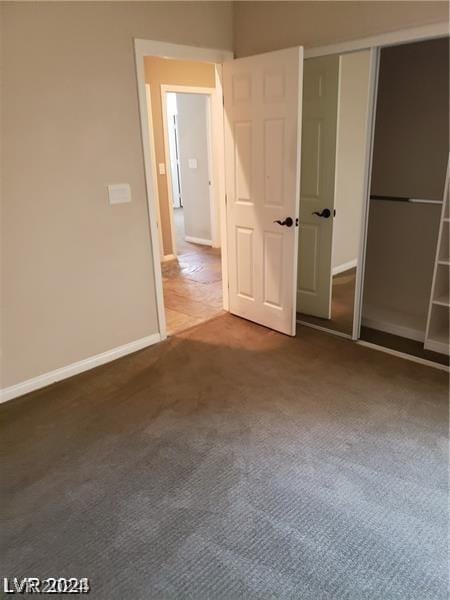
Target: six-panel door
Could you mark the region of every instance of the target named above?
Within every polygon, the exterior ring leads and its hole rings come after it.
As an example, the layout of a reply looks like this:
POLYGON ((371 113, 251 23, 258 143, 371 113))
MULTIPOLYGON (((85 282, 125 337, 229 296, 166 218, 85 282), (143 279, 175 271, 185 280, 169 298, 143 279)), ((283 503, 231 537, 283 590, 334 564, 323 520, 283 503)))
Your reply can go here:
POLYGON ((230 312, 289 335, 295 335, 296 289, 298 229, 296 225, 299 209, 301 98, 303 48, 294 48, 236 60, 224 64, 225 167, 226 173, 229 292, 230 312), (290 227, 275 222, 283 222, 289 217, 293 220, 290 227))

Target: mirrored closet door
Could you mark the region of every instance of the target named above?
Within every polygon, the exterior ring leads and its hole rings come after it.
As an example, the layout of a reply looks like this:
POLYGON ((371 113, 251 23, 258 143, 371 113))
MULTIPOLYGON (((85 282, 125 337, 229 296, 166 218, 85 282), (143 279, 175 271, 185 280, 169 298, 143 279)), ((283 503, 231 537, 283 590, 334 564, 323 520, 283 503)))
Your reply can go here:
POLYGON ((351 338, 354 327, 356 277, 359 268, 358 257, 360 250, 363 208, 367 197, 365 177, 369 146, 371 103, 373 99, 373 80, 375 53, 372 49, 342 54, 306 59, 304 64, 301 179, 297 300, 298 322, 334 331, 351 338))

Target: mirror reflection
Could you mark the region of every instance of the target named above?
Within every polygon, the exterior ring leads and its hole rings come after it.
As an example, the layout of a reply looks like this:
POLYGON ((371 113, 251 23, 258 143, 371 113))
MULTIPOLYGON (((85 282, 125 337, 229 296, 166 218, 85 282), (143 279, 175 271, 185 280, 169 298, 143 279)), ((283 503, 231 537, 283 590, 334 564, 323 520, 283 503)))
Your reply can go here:
POLYGON ((352 53, 306 59, 304 65, 302 132, 302 149, 297 304, 297 317, 300 322, 339 332, 348 336, 352 335, 354 317, 355 289, 361 233, 362 214, 365 192, 364 176, 369 127, 370 84, 373 55, 369 49, 352 53))

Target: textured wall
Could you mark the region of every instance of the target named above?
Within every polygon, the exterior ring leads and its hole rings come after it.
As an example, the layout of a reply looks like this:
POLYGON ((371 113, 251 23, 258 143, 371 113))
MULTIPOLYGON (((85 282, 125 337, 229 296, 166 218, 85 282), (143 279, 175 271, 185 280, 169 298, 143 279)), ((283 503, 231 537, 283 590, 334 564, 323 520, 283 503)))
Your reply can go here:
MULTIPOLYGON (((205 87, 215 87, 215 69, 213 64, 190 61, 169 60, 153 57, 145 57, 145 70, 146 82, 150 84, 156 158, 157 163, 165 163, 165 155, 161 93, 161 84, 181 85, 205 87)), ((165 255, 172 254, 172 247, 167 180, 167 176, 158 174, 158 190, 163 241, 165 255)))
POLYGON ((310 47, 323 45, 367 36, 409 27, 443 21, 448 22, 449 14, 448 3, 444 1, 386 1, 374 2, 368 0, 360 2, 342 1, 290 1, 236 2, 234 6, 234 41, 236 56, 244 56, 299 45, 310 47))
POLYGON ((2 220, 2 388, 157 332, 154 280, 148 223, 133 44, 134 37, 227 49, 232 47, 231 5, 226 2, 15 2, 2 3, 3 107, 1 138, 3 143, 2 220), (106 184, 129 182, 133 199, 130 204, 108 206, 106 184))

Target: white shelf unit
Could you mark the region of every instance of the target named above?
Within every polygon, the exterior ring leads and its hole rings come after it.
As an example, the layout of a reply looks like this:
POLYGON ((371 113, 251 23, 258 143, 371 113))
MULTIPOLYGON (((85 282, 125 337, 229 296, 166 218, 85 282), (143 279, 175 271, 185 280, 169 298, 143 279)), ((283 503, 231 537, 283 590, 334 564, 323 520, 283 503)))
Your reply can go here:
POLYGON ((428 350, 435 351, 444 354, 449 354, 449 335, 450 325, 449 321, 450 303, 450 236, 449 177, 450 163, 448 164, 446 180, 436 255, 431 292, 424 347, 428 350))

